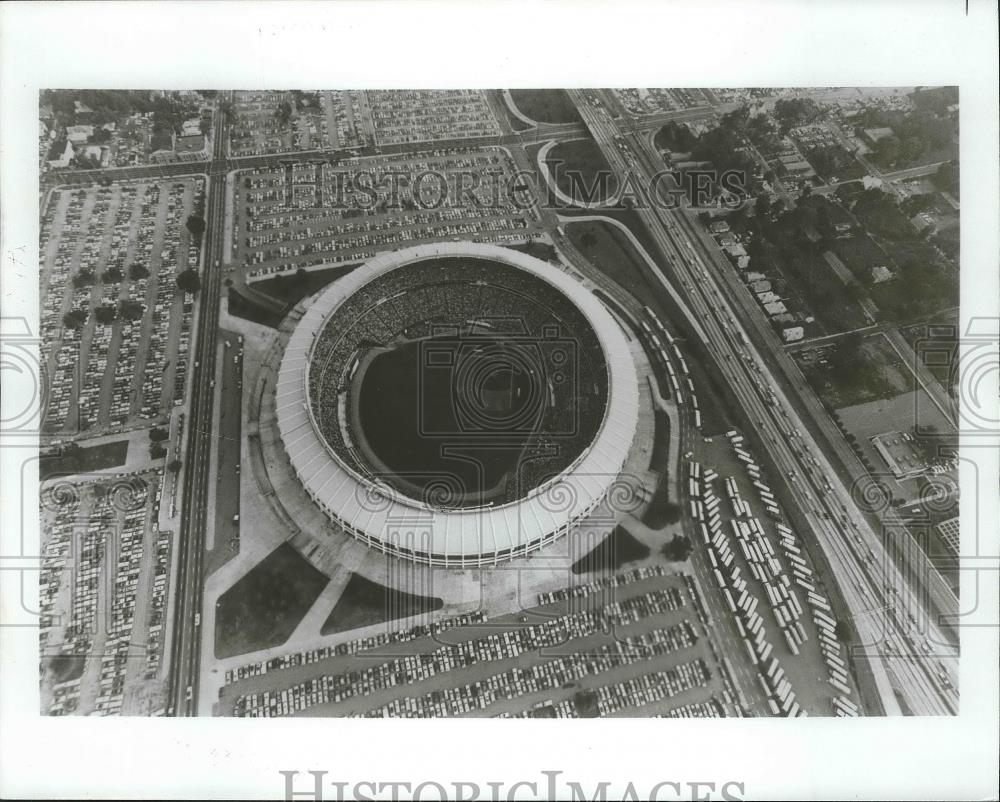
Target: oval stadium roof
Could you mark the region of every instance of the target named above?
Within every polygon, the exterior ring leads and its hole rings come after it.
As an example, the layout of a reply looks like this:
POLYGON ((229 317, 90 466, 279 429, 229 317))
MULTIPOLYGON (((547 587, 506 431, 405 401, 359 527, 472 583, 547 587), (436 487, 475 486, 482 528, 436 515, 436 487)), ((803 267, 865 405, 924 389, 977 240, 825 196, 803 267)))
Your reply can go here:
POLYGON ((423 245, 379 255, 312 298, 288 341, 279 371, 275 393, 277 424, 286 451, 296 475, 315 502, 346 531, 374 548, 421 562, 450 566, 491 564, 538 549, 568 531, 569 525, 591 513, 617 479, 630 449, 638 417, 638 380, 627 340, 615 319, 584 285, 549 264, 525 254, 490 244, 460 242, 423 245), (598 336, 608 368, 608 399, 603 420, 592 443, 563 473, 518 500, 503 505, 475 508, 435 509, 364 477, 345 464, 326 443, 313 417, 307 393, 308 362, 315 339, 342 302, 368 282, 412 262, 451 256, 491 259, 528 272, 561 290, 582 312, 598 336))

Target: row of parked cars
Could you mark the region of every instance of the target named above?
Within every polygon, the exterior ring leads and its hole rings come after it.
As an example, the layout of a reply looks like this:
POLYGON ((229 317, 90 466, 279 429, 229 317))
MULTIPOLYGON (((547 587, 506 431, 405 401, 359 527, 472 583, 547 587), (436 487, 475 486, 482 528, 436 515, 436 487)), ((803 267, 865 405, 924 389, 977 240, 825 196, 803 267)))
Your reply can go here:
MULTIPOLYGON (((429 653, 396 658, 358 670, 320 677, 324 703, 369 696, 389 688, 422 681, 458 668, 512 658, 529 651, 561 646, 575 640, 630 624, 646 618, 679 609, 684 603, 684 598, 674 587, 649 592, 620 602, 612 602, 596 609, 578 611, 518 629, 492 633, 453 645, 442 646, 429 653)), ((286 715, 311 706, 311 686, 301 683, 283 690, 239 695, 234 703, 234 714, 240 716, 286 715)))
POLYGON ((632 637, 621 638, 612 643, 588 651, 550 659, 525 667, 518 667, 466 685, 439 690, 415 697, 408 696, 364 713, 364 717, 432 717, 461 715, 482 710, 499 701, 508 701, 527 695, 562 688, 572 688, 581 679, 606 673, 618 668, 650 660, 694 645, 697 639, 694 629, 686 620, 679 624, 632 637))

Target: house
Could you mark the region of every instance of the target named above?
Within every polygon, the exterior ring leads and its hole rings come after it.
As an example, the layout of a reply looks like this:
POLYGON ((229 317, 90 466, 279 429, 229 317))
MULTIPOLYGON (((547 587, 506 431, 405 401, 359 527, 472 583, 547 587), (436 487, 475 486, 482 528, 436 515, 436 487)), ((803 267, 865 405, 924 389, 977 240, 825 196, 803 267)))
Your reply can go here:
POLYGON ((787 312, 787 309, 783 302, 779 301, 774 301, 764 305, 764 310, 771 316, 778 315, 787 312))
POLYGON ((74 125, 66 127, 66 135, 68 140, 74 144, 82 144, 92 137, 94 132, 94 127, 91 125, 74 125))
POLYGON ((68 140, 58 140, 52 144, 47 155, 47 162, 50 167, 55 168, 62 168, 68 166, 74 157, 74 150, 71 142, 68 140))
POLYGON ((766 278, 764 274, 759 272, 748 272, 745 277, 745 281, 752 282, 763 280, 766 278))
POLYGON ((730 233, 724 233, 717 238, 720 246, 725 247, 731 246, 736 244, 736 240, 734 236, 730 233))
POLYGON ((172 162, 176 160, 176 155, 172 148, 159 148, 151 152, 149 156, 151 163, 160 164, 172 162))
POLYGON ((882 283, 889 280, 893 277, 893 274, 889 268, 883 265, 880 265, 872 268, 871 273, 873 283, 882 283))
POLYGON ((874 144, 878 141, 882 139, 894 136, 893 129, 888 127, 877 127, 873 128, 863 129, 862 135, 870 144, 874 144))
POLYGON ((786 343, 794 342, 802 339, 804 335, 803 327, 799 326, 791 327, 784 328, 782 332, 783 338, 786 343))
POLYGON ((772 320, 775 324, 788 325, 795 323, 795 317, 787 312, 785 313, 773 315, 772 320))
POLYGON ((750 284, 751 290, 755 293, 761 293, 769 291, 772 289, 772 283, 768 280, 759 280, 753 282, 750 284))
POLYGON ((743 245, 738 243, 725 247, 725 251, 734 259, 747 255, 746 251, 743 245))
POLYGON ((81 150, 80 155, 85 158, 97 163, 104 167, 108 166, 110 159, 110 149, 108 146, 94 145, 88 145, 81 150))
POLYGON ((737 258, 737 267, 742 270, 744 270, 748 268, 750 261, 750 256, 741 256, 737 258))
POLYGON ((710 232, 714 234, 722 234, 730 231, 730 227, 727 221, 721 220, 712 222, 709 226, 710 232))
POLYGON ((189 136, 196 136, 201 134, 200 126, 201 122, 200 118, 196 117, 184 121, 182 124, 182 128, 181 133, 182 137, 189 136))
POLYGON ((760 303, 766 305, 780 300, 779 296, 771 291, 764 291, 766 292, 756 293, 760 303))

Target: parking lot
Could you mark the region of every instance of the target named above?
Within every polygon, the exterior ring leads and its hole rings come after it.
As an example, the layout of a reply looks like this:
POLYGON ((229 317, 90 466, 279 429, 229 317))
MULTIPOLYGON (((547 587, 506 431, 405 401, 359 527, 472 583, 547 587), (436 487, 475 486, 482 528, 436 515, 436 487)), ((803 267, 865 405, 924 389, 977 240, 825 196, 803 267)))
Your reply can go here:
POLYGON ((501 131, 484 92, 480 90, 370 90, 366 92, 376 139, 378 145, 389 145, 440 140, 500 135, 501 131))
POLYGON ((194 298, 179 291, 174 280, 183 269, 199 267, 199 251, 184 224, 196 208, 204 189, 204 178, 192 177, 160 182, 123 183, 84 189, 58 189, 52 193, 43 216, 40 235, 41 352, 50 381, 43 428, 54 436, 85 432, 97 434, 165 421, 171 407, 182 401, 187 368, 194 298))
POLYGON ((163 470, 126 474, 96 482, 54 483, 43 490, 41 500, 42 547, 43 551, 40 585, 40 652, 42 656, 41 708, 47 714, 149 714, 161 705, 164 680, 168 595, 173 547, 171 533, 157 530, 163 470), (75 656, 72 672, 46 670, 48 658, 66 655, 75 656))
POLYGON ((503 244, 523 242, 536 231, 537 213, 529 187, 520 188, 511 158, 504 149, 488 148, 477 150, 430 151, 417 157, 352 158, 338 162, 291 162, 281 167, 241 172, 235 184, 237 218, 234 233, 234 261, 246 266, 248 282, 324 265, 358 262, 380 252, 423 242, 465 239, 503 244), (407 180, 424 174, 426 180, 407 180))
POLYGON ((594 700, 600 714, 665 714, 688 705, 709 704, 720 713, 732 709, 732 699, 709 647, 686 579, 651 567, 575 586, 572 591, 542 594, 533 609, 488 620, 470 613, 451 626, 393 642, 389 639, 324 649, 231 672, 221 694, 220 713, 239 716, 328 715, 370 716, 509 716, 563 704, 567 715, 576 709, 574 699, 594 700))
POLYGON ((229 132, 229 155, 233 157, 254 156, 300 151, 354 149, 370 145, 372 141, 372 124, 365 91, 328 90, 316 91, 283 91, 256 90, 235 92, 229 132), (287 113, 283 113, 282 104, 286 104, 287 113))
POLYGON ((837 701, 846 708, 858 702, 849 656, 836 632, 837 619, 809 553, 810 547, 785 519, 772 482, 740 432, 732 429, 724 438, 713 438, 700 446, 698 459, 688 462, 684 479, 694 547, 693 561, 704 592, 713 599, 719 633, 751 711, 758 715, 843 715, 837 701))

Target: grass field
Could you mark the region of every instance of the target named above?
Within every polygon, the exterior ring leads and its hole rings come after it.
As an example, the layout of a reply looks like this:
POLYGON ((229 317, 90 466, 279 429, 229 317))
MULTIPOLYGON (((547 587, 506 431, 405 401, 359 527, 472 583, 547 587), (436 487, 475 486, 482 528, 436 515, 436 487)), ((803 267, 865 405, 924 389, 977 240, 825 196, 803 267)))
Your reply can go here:
POLYGON ((958 310, 940 315, 932 324, 922 324, 900 329, 900 333, 906 338, 923 363, 945 389, 950 392, 956 389, 959 376, 958 367, 958 310))
MULTIPOLYGON (((417 498, 440 491, 434 503, 448 507, 477 505, 505 491, 532 434, 528 430, 519 436, 508 436, 501 432, 477 431, 466 435, 459 410, 470 403, 459 397, 455 387, 455 371, 452 366, 422 365, 429 352, 423 342, 406 342, 374 357, 360 378, 359 417, 368 446, 392 474, 386 479, 417 498)), ((506 371, 504 385, 498 389, 496 414, 506 417, 505 409, 520 409, 512 404, 514 397, 530 398, 528 374, 506 371)), ((536 421, 541 411, 537 404, 535 409, 523 411, 536 421)))
POLYGON ((288 543, 283 543, 218 598, 215 621, 215 653, 217 658, 226 658, 280 645, 288 639, 328 582, 328 577, 314 567, 288 543))
POLYGON ((654 442, 649 466, 650 470, 659 473, 665 472, 669 466, 668 459, 668 453, 670 433, 670 420, 668 414, 658 410, 654 414, 655 419, 654 442))
POLYGON ((642 518, 644 524, 653 529, 659 529, 677 520, 679 516, 679 510, 669 499, 669 486, 670 476, 665 472, 660 479, 653 497, 642 518))
POLYGON ((357 265, 342 265, 318 270, 302 271, 286 275, 279 275, 254 283, 253 288, 270 296, 285 304, 286 312, 304 298, 319 291, 335 280, 351 272, 357 265))
POLYGON ((413 594, 385 586, 370 580, 356 573, 352 573, 342 594, 321 629, 321 635, 327 635, 370 626, 416 615, 424 614, 441 609, 443 602, 441 598, 413 594))
POLYGON ((76 453, 43 455, 39 459, 39 480, 44 481, 50 477, 87 473, 119 466, 125 464, 128 447, 128 439, 94 446, 82 447, 76 453))
POLYGON ((523 89, 517 90, 511 89, 510 93, 518 109, 527 117, 541 123, 577 123, 582 121, 576 108, 564 89, 523 89))
POLYGON ((602 540, 600 544, 574 563, 571 568, 572 573, 576 575, 583 573, 597 573, 604 574, 614 572, 627 563, 646 558, 650 553, 649 548, 635 538, 621 526, 617 526, 613 531, 602 540))
POLYGON ((228 288, 228 304, 227 308, 229 314, 262 325, 275 329, 279 326, 283 316, 276 312, 243 296, 233 288, 228 288))
POLYGON ((595 267, 645 305, 649 306, 666 319, 659 297, 663 293, 662 286, 649 275, 649 269, 645 262, 624 233, 614 226, 600 221, 569 222, 565 227, 567 237, 595 267))
POLYGON ((814 363, 804 367, 804 373, 817 392, 831 408, 837 409, 895 396, 914 390, 914 380, 910 371, 882 336, 867 338, 862 346, 863 360, 860 368, 848 377, 838 377, 826 366, 814 363))
MULTIPOLYGON (((730 429, 734 417, 728 408, 728 395, 717 383, 714 372, 704 370, 703 365, 708 363, 700 344, 691 337, 679 314, 667 300, 662 285, 650 275, 650 268, 625 234, 617 227, 601 221, 568 222, 565 227, 568 238, 598 269, 642 303, 655 311, 666 324, 672 323, 682 337, 686 338, 685 349, 697 359, 688 359, 692 380, 698 388, 708 388, 710 392, 699 392, 703 432, 709 437, 730 429)), ((651 257, 655 259, 655 251, 644 245, 651 257)))
POLYGON ((548 151, 545 162, 556 183, 560 190, 574 200, 589 202, 600 202, 612 196, 618 189, 617 181, 600 148, 593 139, 580 139, 560 143, 548 151))

